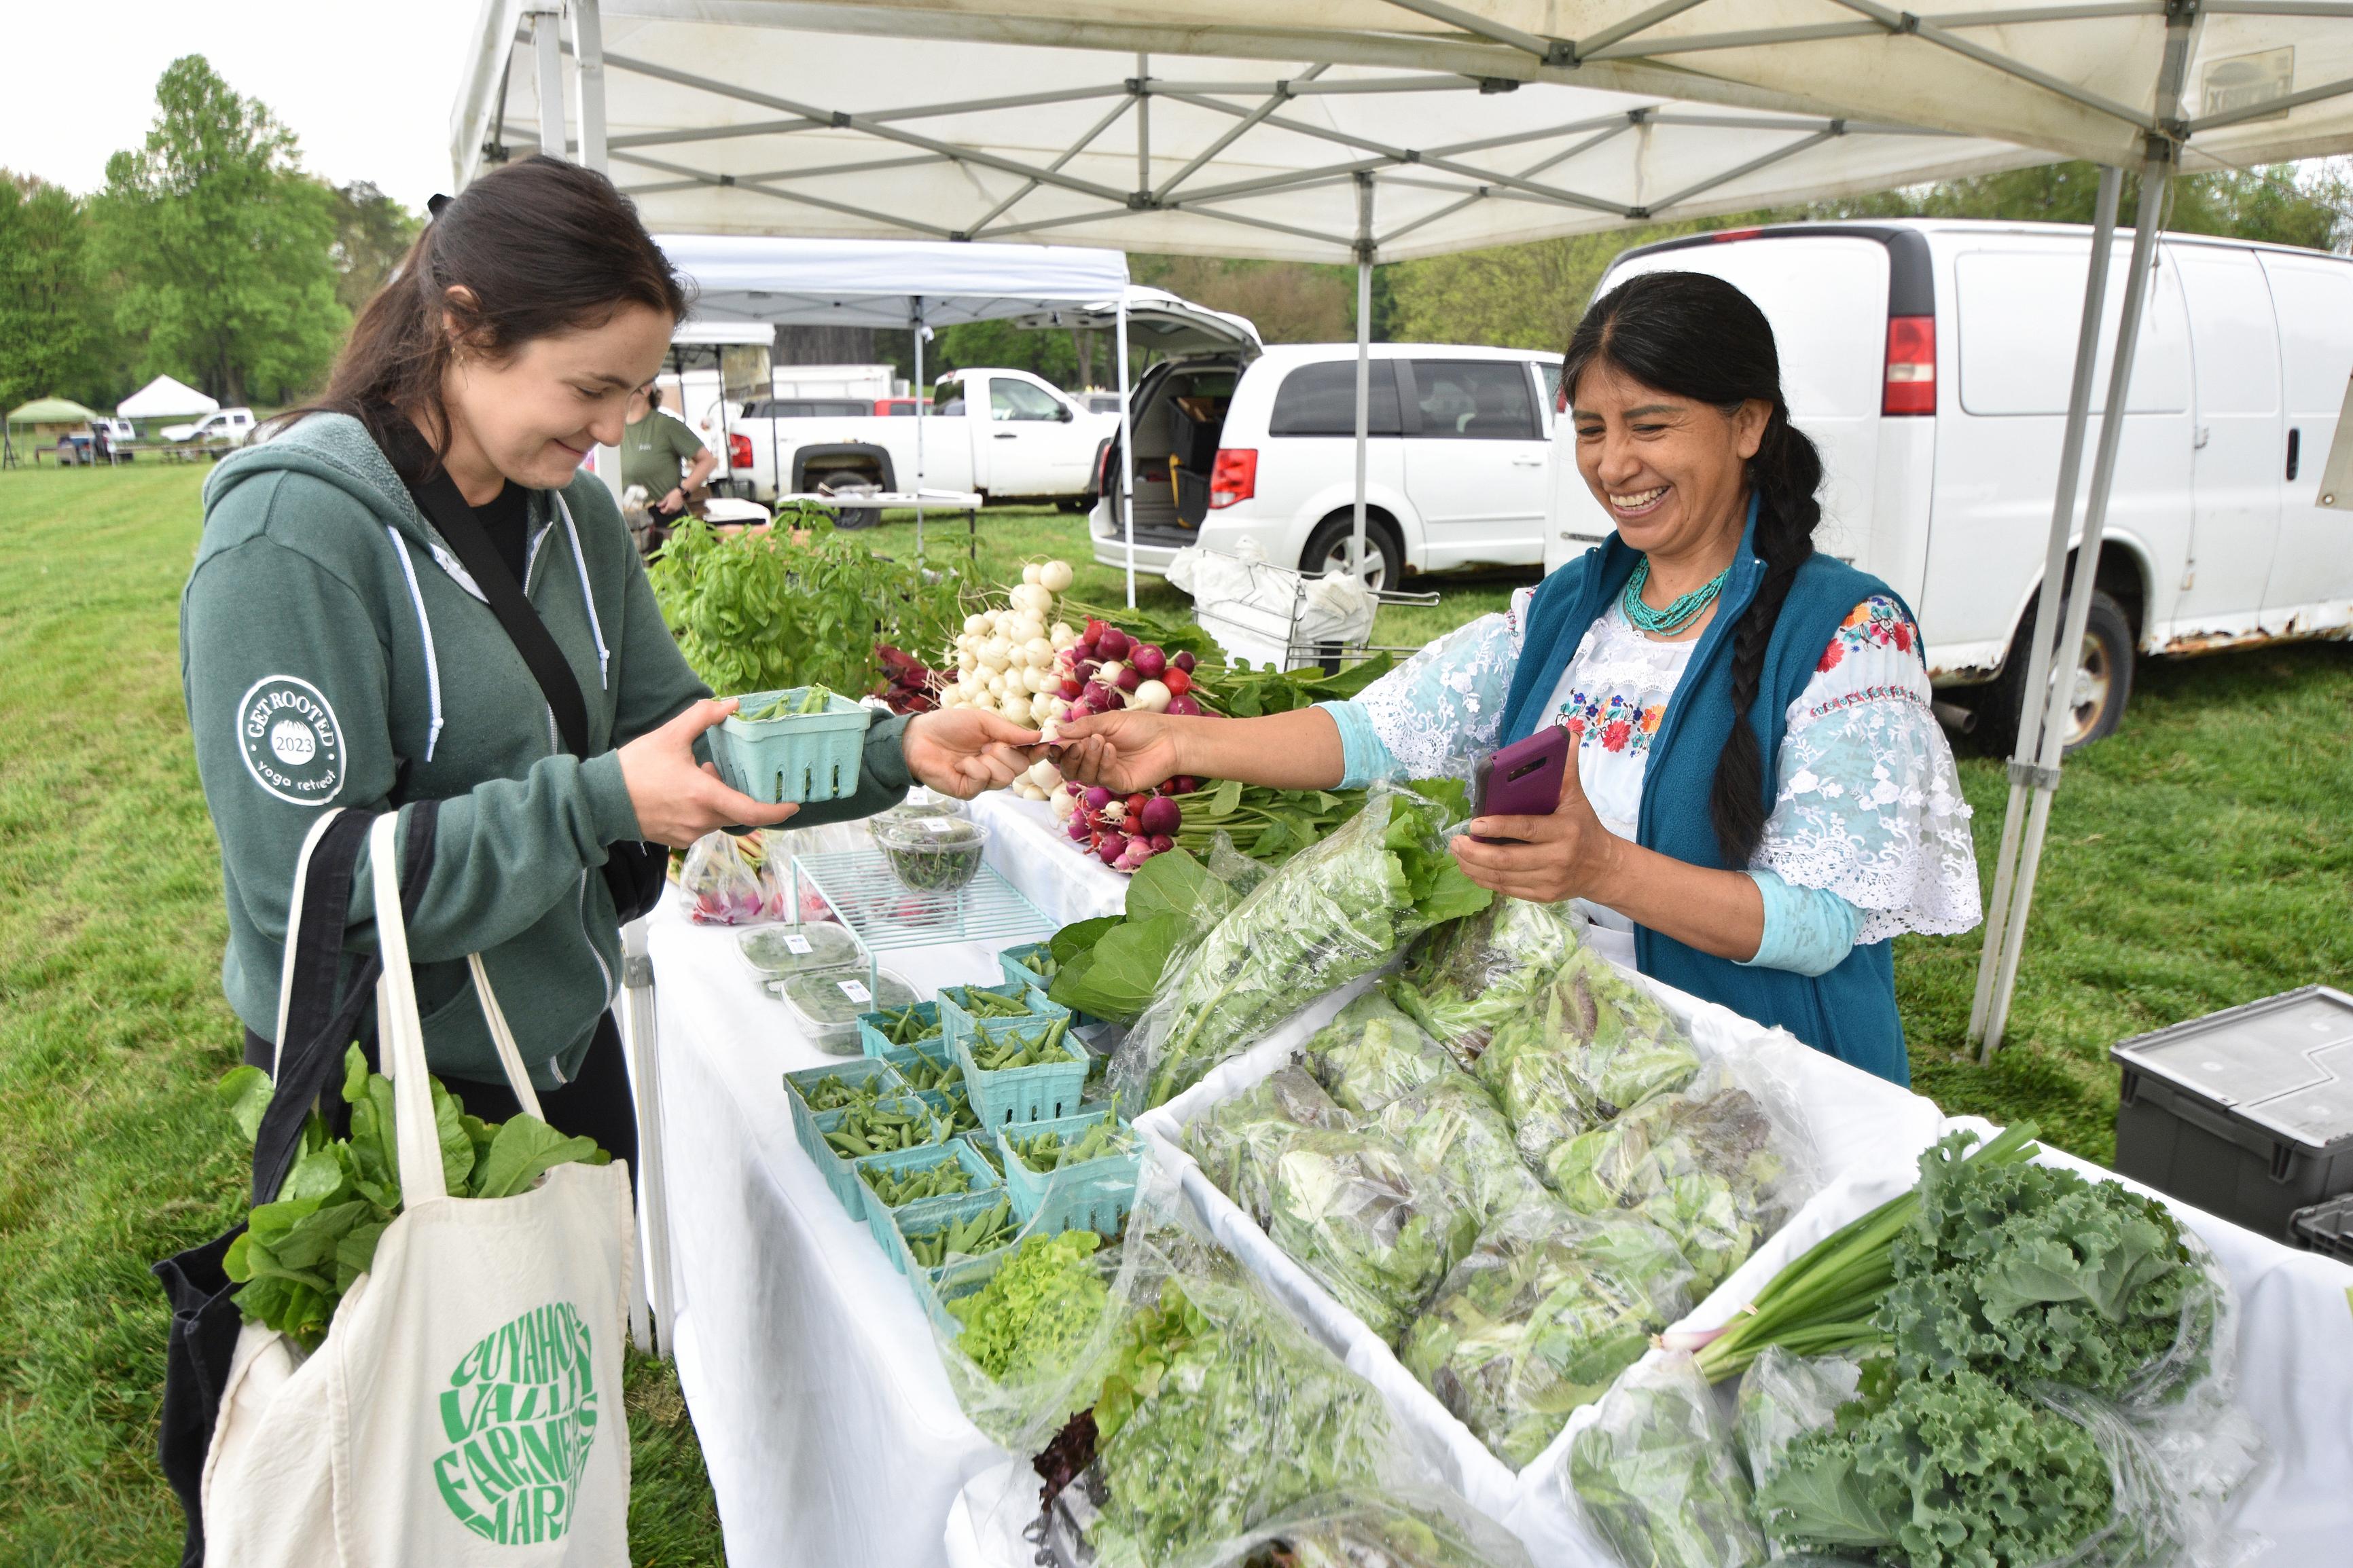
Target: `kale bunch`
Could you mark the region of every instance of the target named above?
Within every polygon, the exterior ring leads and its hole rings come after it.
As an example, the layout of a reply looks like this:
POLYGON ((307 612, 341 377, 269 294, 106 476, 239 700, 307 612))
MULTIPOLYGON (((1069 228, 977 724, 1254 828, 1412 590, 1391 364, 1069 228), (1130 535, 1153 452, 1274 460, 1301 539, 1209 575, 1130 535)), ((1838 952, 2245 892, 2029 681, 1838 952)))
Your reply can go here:
POLYGON ((1376 1131, 1303 1131, 1277 1158, 1269 1189, 1269 1237, 1383 1340, 1394 1346, 1414 1315, 1476 1237, 1476 1217, 1448 1184, 1413 1161, 1396 1142, 1376 1131))
POLYGON ((2090 1431, 2065 1415, 1966 1369, 1937 1376, 1893 1376, 1883 1361, 1865 1368, 1862 1396, 1840 1406, 1833 1424, 1797 1436, 1759 1484, 1757 1504, 1768 1533, 1784 1548, 1873 1553, 1876 1561, 1915 1568, 2002 1568, 2068 1558, 2110 1522, 2115 1500, 2109 1463, 2090 1431))
POLYGON ((1540 1195, 1535 1204, 1491 1227, 1449 1275, 1428 1309, 1413 1322, 1398 1352, 1403 1364, 1509 1467, 1522 1469, 1541 1453, 1579 1406, 1601 1396, 1618 1374, 1645 1353, 1651 1335, 1688 1310, 1693 1274, 1672 1240, 1654 1226, 1631 1218, 1583 1220, 1540 1195))
POLYGON ((1360 1115, 1377 1111, 1397 1098, 1458 1068, 1446 1051, 1388 997, 1376 989, 1347 1004, 1331 1024, 1309 1039, 1303 1054, 1309 1068, 1342 1107, 1360 1115))
POLYGON ((1089 1540, 1105 1568, 1165 1568, 1245 1533, 1310 1497, 1342 1489, 1379 1490, 1394 1436, 1387 1408, 1374 1390, 1244 1287, 1208 1279, 1175 1276, 1162 1282, 1156 1302, 1135 1312, 1123 1327, 1094 1415, 1103 1503, 1089 1540))
POLYGON ((1591 950, 1579 948, 1551 973, 1528 1004, 1500 1025, 1472 1069, 1505 1111, 1523 1157, 1540 1172, 1556 1146, 1652 1096, 1681 1089, 1699 1071, 1700 1062, 1682 1028, 1656 1002, 1641 993, 1591 950))
POLYGON ((1966 1160, 1942 1144, 1922 1156, 1917 1212, 1890 1247, 1893 1284, 1872 1321, 1893 1342, 1899 1369, 1922 1376, 1972 1369, 2011 1380, 2042 1379, 2113 1397, 2175 1397, 2204 1374, 2219 1305, 2211 1279, 2167 1208, 2111 1181, 2092 1182, 2057 1166, 1966 1160))

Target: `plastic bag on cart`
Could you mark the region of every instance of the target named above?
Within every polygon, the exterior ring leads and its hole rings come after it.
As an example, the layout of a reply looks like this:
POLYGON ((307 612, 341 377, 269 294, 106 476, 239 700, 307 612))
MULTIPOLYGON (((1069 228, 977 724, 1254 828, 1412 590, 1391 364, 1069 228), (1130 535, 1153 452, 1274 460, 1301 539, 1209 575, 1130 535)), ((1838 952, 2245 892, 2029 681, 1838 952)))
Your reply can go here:
POLYGON ((1576 1409, 1601 1396, 1620 1373, 1647 1352, 1653 1334, 1685 1313, 1695 1299, 1693 1271, 1670 1237, 1633 1216, 1578 1217, 1540 1194, 1531 1205, 1494 1223, 1450 1274, 1413 1324, 1398 1351, 1401 1363, 1511 1468, 1521 1469, 1546 1449, 1576 1409))
POLYGON ((1470 882, 1444 846, 1444 832, 1462 813, 1459 788, 1430 786, 1437 793, 1375 784, 1362 810, 1333 833, 1271 873, 1193 948, 1166 967, 1153 1002, 1116 1052, 1110 1079, 1123 1104, 1144 1110, 1162 1104, 1302 1007, 1384 963, 1396 948, 1437 922, 1484 909, 1492 895, 1470 882))
POLYGON ((1819 1421, 1821 1389, 1801 1384, 1813 1372, 1801 1362, 1771 1369, 1754 1405, 1743 1390, 1743 1430, 1758 1433, 1750 1452, 1757 1517, 1778 1550, 1817 1553, 1829 1560, 2000 1562, 2017 1568, 2224 1568, 2245 1560, 2258 1542, 2221 1523, 2221 1503, 2244 1475, 2183 1474, 2151 1439, 2179 1418, 2142 1418, 2085 1391, 2040 1383, 2011 1385, 1968 1369, 1935 1376, 1903 1376, 1883 1355, 1862 1363, 1857 1394, 1819 1421))
POLYGON ((1568 1207, 1590 1215, 1629 1210, 1672 1235, 1701 1278, 1701 1295, 1725 1278, 1809 1198, 1819 1185, 1819 1159, 1796 1090, 1759 1060, 1744 1058, 1711 1061, 1683 1089, 1641 1100, 1609 1121, 1556 1145, 1546 1162, 1545 1178, 1568 1207))
POLYGON ((1219 1560, 1218 1568, 1528 1568, 1530 1560, 1523 1544, 1493 1521, 1474 1511, 1456 1495, 1440 1489, 1410 1487, 1383 1494, 1344 1492, 1312 1498, 1249 1533, 1219 1560))
POLYGON ((1206 1568, 1229 1559, 1235 1545, 1310 1500, 1341 1490, 1386 1496, 1431 1484, 1377 1391, 1308 1334, 1207 1231, 1169 1177, 1147 1171, 1129 1227, 1120 1286, 1130 1309, 1118 1331, 1093 1417, 1097 1435, 1093 1463, 1054 1499, 1049 1543, 1062 1562, 1121 1568, 1206 1568))
POLYGON ((1358 1116, 1376 1112, 1393 1100, 1457 1069, 1444 1048, 1377 988, 1353 1000, 1303 1047, 1308 1068, 1341 1106, 1358 1116))
POLYGON ((1247 1091, 1221 1102, 1186 1127, 1183 1145, 1200 1165, 1205 1175, 1263 1228, 1270 1220, 1270 1190, 1277 1159, 1303 1131, 1313 1129, 1345 1129, 1351 1122, 1345 1111, 1300 1067, 1283 1067, 1247 1091))
POLYGON ((1572 1438, 1561 1479, 1568 1501, 1626 1563, 1650 1568, 1757 1568, 1767 1561, 1766 1541, 1753 1516, 1753 1489, 1734 1449, 1731 1434, 1708 1384, 1687 1353, 1675 1352, 1629 1366, 1601 1400, 1596 1418, 1572 1438))
POLYGON ((1414 942, 1402 971, 1388 983, 1388 995, 1468 1068, 1482 1054, 1497 1026, 1531 1006, 1539 990, 1578 946, 1585 921, 1566 903, 1549 905, 1506 898, 1496 900, 1482 913, 1435 928, 1414 942))
POLYGON ((783 854, 770 854, 761 834, 738 837, 716 830, 696 840, 689 850, 678 880, 689 919, 696 924, 737 926, 786 920, 788 900, 783 854))

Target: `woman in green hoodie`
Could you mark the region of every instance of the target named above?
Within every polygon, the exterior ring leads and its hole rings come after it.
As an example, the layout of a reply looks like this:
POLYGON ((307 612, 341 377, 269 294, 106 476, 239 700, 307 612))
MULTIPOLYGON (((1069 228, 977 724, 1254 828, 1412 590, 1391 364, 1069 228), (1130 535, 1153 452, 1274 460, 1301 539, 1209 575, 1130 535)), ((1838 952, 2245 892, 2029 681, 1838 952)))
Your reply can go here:
MULTIPOLYGON (((724 786, 709 767, 703 732, 733 710, 697 679, 670 638, 609 490, 578 466, 593 446, 618 444, 629 395, 654 377, 687 300, 678 276, 607 179, 580 167, 539 155, 489 174, 437 210, 395 276, 362 312, 320 405, 221 464, 206 486, 204 531, 182 605, 183 682, 203 783, 221 845, 230 931, 224 988, 247 1027, 247 1059, 269 1067, 292 874, 308 832, 328 806, 383 811, 439 802, 421 904, 408 929, 430 1063, 475 1113, 496 1120, 515 1110, 464 960, 480 952, 551 1121, 628 1158, 636 1131, 617 1033, 609 1012, 621 966, 615 898, 604 868, 726 826, 813 824, 870 815, 901 800, 912 779, 963 798, 1011 781, 1037 737, 996 716, 965 711, 872 719, 856 795, 818 806, 765 805, 724 786), (586 744, 575 752, 477 575, 519 586, 585 700, 586 744), (473 566, 418 507, 420 494, 469 541, 473 566)), ((375 947, 369 878, 356 879, 346 945, 353 967, 375 947)))

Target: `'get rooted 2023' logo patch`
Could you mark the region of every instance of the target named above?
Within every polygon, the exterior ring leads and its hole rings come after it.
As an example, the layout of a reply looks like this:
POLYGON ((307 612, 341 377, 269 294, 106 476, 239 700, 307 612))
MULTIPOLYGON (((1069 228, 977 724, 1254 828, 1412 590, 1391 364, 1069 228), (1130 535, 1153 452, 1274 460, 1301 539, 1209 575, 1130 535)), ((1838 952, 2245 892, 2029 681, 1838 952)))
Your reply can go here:
POLYGON ((561 1300, 524 1314, 485 1337, 459 1361, 439 1399, 442 1426, 452 1447, 434 1462, 435 1479, 448 1507, 467 1530, 498 1544, 525 1544, 559 1540, 570 1527, 579 1482, 596 1436, 599 1406, 592 1372, 590 1332, 573 1306, 561 1300))
POLYGON ((332 710, 316 686, 292 676, 274 675, 257 681, 239 702, 237 716, 237 740, 247 766, 257 782, 272 795, 298 805, 316 806, 332 800, 344 782, 345 740, 332 710))

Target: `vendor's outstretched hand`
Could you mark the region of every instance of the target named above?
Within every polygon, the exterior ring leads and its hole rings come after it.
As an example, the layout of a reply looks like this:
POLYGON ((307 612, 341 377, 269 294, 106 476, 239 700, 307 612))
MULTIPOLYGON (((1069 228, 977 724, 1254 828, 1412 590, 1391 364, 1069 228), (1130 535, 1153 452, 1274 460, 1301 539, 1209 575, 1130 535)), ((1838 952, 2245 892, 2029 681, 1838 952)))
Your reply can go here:
POLYGON ((1607 885, 1618 873, 1626 842, 1606 829, 1582 791, 1573 747, 1555 814, 1543 816, 1502 816, 1473 818, 1450 846, 1471 880, 1497 893, 1533 902, 1552 902, 1578 896, 1608 903, 1607 885), (1519 841, 1481 844, 1480 837, 1519 841))
POLYGON ((1149 789, 1186 770, 1179 754, 1178 733, 1182 721, 1165 715, 1139 710, 1121 710, 1062 722, 1059 733, 1064 743, 1053 754, 1053 762, 1065 778, 1087 784, 1098 784, 1125 794, 1149 789))
POLYGON ((1007 785, 1033 764, 1027 749, 1039 744, 1039 731, 1022 727, 998 714, 971 709, 938 710, 914 717, 902 733, 902 750, 910 770, 918 782, 938 793, 964 799, 1007 785))
POLYGON ((709 832, 730 826, 774 826, 787 821, 799 808, 794 804, 766 805, 725 785, 711 763, 697 764, 692 750, 694 739, 737 710, 735 699, 698 700, 663 725, 622 746, 617 753, 642 839, 684 848, 709 832))

